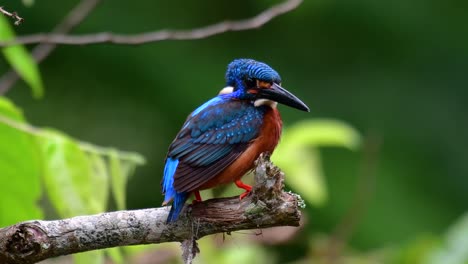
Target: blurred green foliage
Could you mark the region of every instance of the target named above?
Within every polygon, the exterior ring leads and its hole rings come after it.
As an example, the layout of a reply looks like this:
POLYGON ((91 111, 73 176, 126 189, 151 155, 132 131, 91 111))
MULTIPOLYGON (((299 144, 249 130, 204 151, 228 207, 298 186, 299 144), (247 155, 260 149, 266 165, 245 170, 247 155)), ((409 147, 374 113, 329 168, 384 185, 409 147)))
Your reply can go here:
MULTIPOLYGON (((42 212, 37 203, 41 195, 40 178, 40 157, 36 146, 32 137, 6 125, 0 123, 0 154, 0 185, 2 189, 0 203, 0 226, 16 223, 21 220, 34 219, 43 217, 42 212), (15 208, 14 213, 10 212, 15 208)), ((24 122, 23 114, 9 101, 0 99, 0 116, 3 118, 7 117, 18 122, 24 122)))
MULTIPOLYGON (((97 147, 88 143, 80 142, 56 130, 35 128, 26 123, 20 110, 4 97, 0 97, 0 131, 2 136, 0 142, 0 181, 2 190, 0 208, 0 228, 22 221, 44 218, 44 212, 51 205, 55 213, 61 218, 105 212, 109 208, 108 203, 111 188, 118 208, 124 206, 125 196, 125 183, 133 172, 136 166, 144 164, 144 159, 139 154, 122 152, 112 149, 97 147), (47 195, 47 203, 39 204, 42 192, 47 195)), ((104 251, 95 251, 73 255, 77 263, 104 263, 104 251)), ((115 249, 109 249, 107 254, 117 263, 122 263, 123 258, 120 251, 115 249)))
POLYGON ((291 127, 284 129, 283 135, 280 143, 273 154, 272 159, 288 176, 285 180, 286 184, 292 187, 294 191, 300 194, 310 204, 316 206, 321 206, 327 201, 327 193, 325 183, 325 178, 323 175, 320 156, 317 147, 326 146, 336 146, 348 148, 352 150, 356 150, 360 143, 360 135, 355 129, 344 123, 337 120, 325 120, 309 120, 298 123, 291 127))
MULTIPOLYGON (((234 58, 250 57, 267 62, 281 74, 286 88, 293 92, 311 107, 311 114, 307 114, 280 106, 286 129, 284 138, 298 120, 322 117, 344 121, 365 135, 370 131, 384 138, 372 195, 342 254, 342 263, 441 263, 448 260, 466 264, 464 241, 446 233, 464 235, 464 228, 454 228, 467 210, 468 192, 468 155, 467 88, 468 37, 466 9, 467 3, 453 0, 443 1, 373 1, 369 0, 335 1, 304 1, 298 10, 277 18, 258 30, 228 33, 196 41, 170 41, 138 46, 95 45, 91 46, 62 46, 40 66, 47 95, 41 100, 30 99, 28 83, 19 83, 7 94, 34 124, 53 127, 84 140, 136 151, 143 154, 149 162, 128 181, 127 202, 129 208, 155 207, 162 201, 159 188, 166 150, 188 113, 215 94, 223 87, 225 66, 234 58)), ((287 242, 276 244, 261 243, 251 247, 262 256, 252 262, 259 263, 263 261, 309 263, 311 259, 325 264, 324 250, 328 250, 330 237, 350 206, 359 174, 360 151, 351 152, 340 148, 321 148, 315 168, 326 177, 311 194, 299 193, 311 201, 304 212, 307 221, 301 232, 287 242)), ((224 20, 251 17, 277 1, 140 1, 136 4, 130 1, 117 0, 102 2, 89 18, 77 28, 76 33, 108 31, 131 33, 167 28, 187 29, 224 20)), ((25 9, 19 0, 8 7, 27 18, 22 26, 15 28, 18 35, 49 31, 72 7, 75 3, 42 0, 25 9)), ((230 245, 214 247, 232 250, 233 254, 248 255, 250 244, 236 236, 230 245)), ((32 143, 27 135, 16 135, 11 139, 24 141, 16 150, 20 153, 32 143)), ((38 154, 31 152, 16 162, 34 164, 38 154)), ((34 200, 41 194, 37 189, 24 198, 34 200)), ((8 70, 10 61, 4 60, 0 65, 2 72, 8 70)), ((174 247, 164 245, 159 252, 174 252, 174 247)), ((317 156, 313 147, 306 149, 305 155, 317 156)), ((10 127, 0 127, 2 133, 15 133, 10 127)), ((24 122, 23 117, 5 114, 18 122, 24 122)), ((0 164, 9 157, 1 149, 0 164)), ((40 216, 36 206, 26 212, 40 216)), ((254 234, 248 233, 242 236, 250 241, 254 234)), ((11 176, 1 173, 2 183, 11 176)), ((33 184, 24 188, 37 188, 37 184, 33 184)), ((11 142, 0 142, 2 148, 11 142)))
MULTIPOLYGON (((43 86, 39 71, 37 66, 32 57, 23 45, 15 45, 8 47, 2 48, 2 51, 5 58, 9 63, 31 88, 35 97, 38 98, 42 97, 43 93, 43 86)), ((15 35, 11 25, 8 20, 5 16, 0 16, 0 40, 5 41, 14 39, 15 35)))

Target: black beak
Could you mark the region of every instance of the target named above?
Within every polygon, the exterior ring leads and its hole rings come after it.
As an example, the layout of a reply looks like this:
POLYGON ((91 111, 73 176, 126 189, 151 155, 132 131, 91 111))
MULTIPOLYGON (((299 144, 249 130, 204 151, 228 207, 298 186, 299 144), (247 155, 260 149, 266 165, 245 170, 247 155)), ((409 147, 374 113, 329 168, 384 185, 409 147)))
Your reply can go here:
POLYGON ((270 89, 259 89, 258 92, 258 97, 260 98, 267 99, 286 105, 303 111, 310 112, 310 111, 307 105, 294 95, 274 82, 270 89))

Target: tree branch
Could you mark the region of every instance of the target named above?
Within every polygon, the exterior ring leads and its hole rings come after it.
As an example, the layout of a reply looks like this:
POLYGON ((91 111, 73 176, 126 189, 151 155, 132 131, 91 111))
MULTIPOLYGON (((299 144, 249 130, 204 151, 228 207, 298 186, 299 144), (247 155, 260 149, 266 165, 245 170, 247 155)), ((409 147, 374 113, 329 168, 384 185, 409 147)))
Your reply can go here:
POLYGON ((17 44, 47 43, 71 45, 80 45, 104 43, 109 43, 125 45, 136 45, 168 40, 189 40, 205 38, 215 35, 231 31, 239 31, 258 28, 265 24, 274 18, 280 15, 288 12, 299 6, 302 0, 288 0, 283 3, 273 6, 254 17, 248 19, 235 21, 226 21, 204 27, 187 30, 165 30, 149 32, 132 35, 123 35, 106 32, 76 36, 57 34, 37 34, 19 37, 12 41, 0 42, 1 47, 17 44))
POLYGON ((4 14, 6 16, 13 18, 15 20, 14 25, 19 26, 23 21, 24 23, 24 19, 17 14, 17 12, 13 12, 11 13, 7 11, 2 7, 0 7, 0 13, 4 14))
MULTIPOLYGON (((52 32, 56 34, 64 34, 69 32, 82 22, 97 5, 101 0, 83 0, 71 10, 59 24, 54 28, 52 32)), ((32 55, 37 62, 40 62, 50 55, 51 52, 55 49, 57 45, 53 44, 43 43, 36 46, 32 51, 32 55)), ((19 76, 14 70, 10 70, 3 75, 0 80, 0 94, 2 94, 9 90, 19 78, 19 76)))
POLYGON ((178 221, 170 224, 165 223, 169 211, 167 207, 140 210, 109 212, 97 215, 83 216, 60 220, 50 221, 28 221, 0 229, 0 263, 16 263, 20 264, 33 263, 52 257, 81 252, 118 246, 183 241, 184 255, 186 262, 190 263, 197 252, 196 240, 204 236, 217 233, 277 226, 299 226, 300 212, 297 205, 301 202, 296 194, 282 192, 284 174, 270 162, 268 156, 262 155, 257 161, 257 166, 255 172, 255 185, 251 194, 240 201, 238 197, 213 199, 187 206, 178 221))

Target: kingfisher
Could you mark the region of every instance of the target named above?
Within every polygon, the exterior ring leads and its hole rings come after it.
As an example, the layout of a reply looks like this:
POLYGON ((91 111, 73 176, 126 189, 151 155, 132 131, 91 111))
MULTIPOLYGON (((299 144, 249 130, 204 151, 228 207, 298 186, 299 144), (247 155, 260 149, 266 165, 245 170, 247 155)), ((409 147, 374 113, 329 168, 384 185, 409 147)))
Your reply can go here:
POLYGON ((168 223, 176 221, 188 198, 193 194, 196 201, 201 201, 200 190, 208 189, 224 184, 233 183, 245 191, 240 196, 240 200, 248 195, 252 187, 242 182, 241 177, 253 169, 255 160, 264 152, 272 153, 279 141, 282 128, 282 120, 276 107, 278 103, 309 112, 309 107, 294 95, 281 87, 281 77, 276 71, 266 64, 252 59, 236 59, 229 64, 225 75, 226 86, 218 95, 194 110, 188 117, 168 149, 161 186, 164 197, 163 205, 172 204, 167 220, 168 223))

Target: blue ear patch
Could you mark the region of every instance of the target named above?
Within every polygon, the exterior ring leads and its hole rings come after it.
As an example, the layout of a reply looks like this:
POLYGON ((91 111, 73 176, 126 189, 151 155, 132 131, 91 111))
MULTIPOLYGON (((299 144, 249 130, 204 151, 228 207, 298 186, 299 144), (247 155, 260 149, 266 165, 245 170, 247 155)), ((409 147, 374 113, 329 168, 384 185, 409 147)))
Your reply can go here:
POLYGON ((165 164, 163 180, 162 185, 162 190, 165 195, 164 203, 167 203, 171 201, 174 197, 176 193, 176 192, 173 186, 174 179, 174 175, 176 171, 177 167, 179 163, 179 160, 171 157, 168 157, 165 164))

